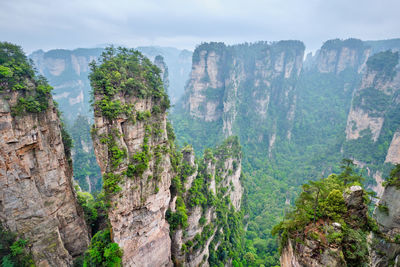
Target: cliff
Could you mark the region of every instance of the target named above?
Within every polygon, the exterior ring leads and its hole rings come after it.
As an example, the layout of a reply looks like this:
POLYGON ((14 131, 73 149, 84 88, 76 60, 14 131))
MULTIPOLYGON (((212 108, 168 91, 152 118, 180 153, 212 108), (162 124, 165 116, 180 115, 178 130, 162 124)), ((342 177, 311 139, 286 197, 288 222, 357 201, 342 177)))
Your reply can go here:
POLYGON ((75 193, 72 187, 72 172, 69 151, 69 147, 64 145, 63 131, 57 110, 50 95, 51 88, 45 80, 35 77, 32 68, 20 48, 7 43, 0 43, 0 67, 1 73, 0 104, 0 223, 7 229, 16 233, 20 237, 28 240, 30 252, 37 266, 71 266, 73 257, 83 254, 89 244, 88 233, 81 209, 76 202, 75 193))
POLYGON ((294 210, 286 215, 285 219, 275 227, 274 234, 279 233, 281 250, 281 266, 285 267, 304 266, 368 266, 370 261, 367 237, 371 231, 377 231, 374 221, 368 216, 364 189, 360 186, 346 183, 359 181, 360 177, 356 177, 348 164, 347 169, 339 175, 332 174, 328 178, 303 185, 303 190, 296 202, 294 210))
POLYGON ((66 119, 72 121, 80 114, 88 117, 91 113, 89 102, 90 98, 90 86, 88 78, 87 79, 90 70, 89 63, 96 59, 104 49, 98 48, 86 49, 82 48, 73 50, 56 49, 45 52, 41 50, 36 51, 30 55, 39 73, 47 78, 54 88, 53 94, 55 100, 59 103, 61 111, 65 114, 66 119))
POLYGON ((168 67, 164 60, 164 59, 161 55, 157 55, 154 60, 154 65, 156 65, 160 70, 160 76, 162 79, 165 91, 168 92, 169 84, 169 74, 168 67))
POLYGON ((399 138, 398 131, 400 124, 398 120, 400 109, 400 99, 398 95, 400 87, 400 73, 397 66, 398 62, 398 52, 384 51, 370 56, 366 64, 366 70, 362 77, 359 86, 354 90, 352 104, 347 117, 346 134, 346 140, 343 144, 342 151, 344 156, 355 159, 359 162, 359 166, 367 169, 369 176, 373 177, 377 185, 373 187, 380 197, 383 191, 382 182, 382 177, 388 175, 388 167, 383 167, 400 162, 399 138))
POLYGON ((300 74, 304 51, 304 44, 298 41, 281 41, 272 43, 263 42, 230 46, 220 43, 206 43, 197 47, 193 54, 193 62, 192 69, 183 100, 183 110, 177 109, 172 120, 179 136, 191 136, 195 149, 200 151, 204 147, 213 146, 224 137, 232 135, 238 135, 242 142, 252 136, 251 142, 261 148, 266 146, 269 150, 273 149, 277 135, 285 135, 290 140, 293 119, 296 105, 295 84, 300 74), (192 127, 185 127, 185 121, 191 120, 192 127), (208 139, 204 142, 199 142, 199 139, 208 139), (208 128, 202 132, 201 128, 208 128))
POLYGON ((304 47, 302 43, 293 41, 283 41, 270 44, 262 42, 250 45, 226 46, 222 43, 215 43, 203 44, 197 47, 194 53, 192 70, 186 90, 187 101, 185 104, 191 116, 206 121, 216 121, 223 118, 223 131, 226 136, 231 135, 237 112, 241 107, 236 105, 244 100, 253 104, 257 114, 265 118, 269 114, 268 107, 270 102, 277 101, 281 104, 285 105, 288 113, 295 100, 288 94, 293 88, 290 83, 282 88, 273 83, 279 80, 297 79, 301 69, 304 47), (245 94, 244 90, 250 83, 253 88, 252 95, 245 94))
MULTIPOLYGON (((103 48, 80 48, 74 50, 56 49, 45 52, 41 50, 35 51, 29 56, 33 61, 39 73, 47 78, 54 88, 53 93, 53 97, 59 104, 59 109, 63 113, 72 135, 73 140, 76 145, 73 149, 73 163, 75 178, 82 189, 97 192, 101 190, 101 174, 99 168, 95 162, 95 157, 91 140, 87 138, 91 134, 87 130, 87 123, 83 120, 93 122, 92 110, 90 106, 91 92, 90 82, 88 78, 90 70, 90 63, 98 58, 104 50, 103 48)), ((185 50, 181 50, 173 48, 159 47, 140 47, 139 50, 152 59, 154 59, 155 63, 162 71, 162 78, 166 90, 171 82, 169 93, 173 103, 183 94, 183 89, 190 69, 192 52, 185 50)))
POLYGON ((371 253, 371 266, 381 267, 386 266, 400 266, 400 222, 399 224, 400 208, 399 204, 400 202, 400 168, 398 164, 397 167, 393 169, 387 182, 382 196, 379 201, 377 207, 374 212, 374 215, 378 224, 381 235, 374 235, 373 238, 371 253))
POLYGON ((369 133, 371 138, 375 143, 378 139, 385 120, 385 113, 390 110, 391 104, 398 105, 398 100, 393 98, 397 95, 396 93, 400 87, 400 74, 394 70, 398 62, 398 53, 394 53, 388 51, 376 54, 369 58, 367 64, 368 68, 366 73, 363 77, 360 87, 356 90, 353 99, 353 104, 348 116, 346 132, 346 139, 351 140, 360 138, 363 136, 362 132, 364 131, 364 136, 369 133))
POLYGON ((355 68, 359 74, 361 72, 365 69, 366 62, 371 53, 371 48, 360 40, 356 39, 349 39, 343 40, 336 39, 332 40, 329 40, 324 43, 320 50, 317 51, 317 56, 315 64, 317 68, 320 73, 331 73, 338 74, 347 69, 348 68, 355 68))
POLYGON ((225 262, 225 258, 219 257, 220 251, 231 251, 229 260, 240 255, 234 249, 242 234, 240 206, 243 191, 240 180, 241 172, 241 154, 238 139, 232 137, 214 150, 207 151, 204 159, 199 162, 195 160, 193 150, 187 148, 180 152, 176 151, 172 126, 166 122, 166 110, 170 105, 160 77, 160 70, 136 50, 107 48, 97 64, 92 65, 91 81, 94 91, 95 123, 92 131, 95 153, 103 175, 103 188, 108 207, 108 216, 113 242, 117 243, 123 252, 122 261, 123 266, 169 266, 173 263, 194 266, 201 264, 225 262))
POLYGON ((123 251, 122 265, 127 266, 171 266, 171 255, 169 229, 165 216, 170 200, 170 193, 169 189, 172 176, 166 127, 166 110, 169 106, 168 98, 164 91, 158 68, 151 64, 149 60, 136 51, 124 49, 118 49, 108 48, 104 53, 99 64, 92 66, 91 83, 94 90, 95 112, 95 123, 92 132, 96 156, 103 175, 103 185, 109 204, 108 215, 112 232, 112 240, 118 244, 123 251))
POLYGON ((241 235, 241 220, 240 207, 243 191, 240 179, 241 175, 241 155, 239 143, 237 138, 231 137, 214 150, 206 150, 203 160, 195 161, 194 153, 192 147, 187 147, 182 151, 183 159, 179 175, 172 181, 172 199, 167 215, 171 227, 172 253, 174 264, 178 266, 202 266, 217 265, 221 262, 225 264, 239 255, 240 248, 235 247, 240 243, 241 235), (229 257, 221 258, 222 251, 228 251, 229 257))
MULTIPOLYGON (((260 244, 254 235, 266 242, 273 242, 272 238, 263 234, 270 231, 272 226, 281 215, 286 203, 293 202, 298 188, 307 179, 313 180, 338 170, 341 158, 352 158, 359 168, 365 168, 367 176, 365 184, 379 195, 383 193, 382 183, 391 166, 399 161, 399 125, 398 68, 395 55, 399 48, 399 40, 368 42, 355 39, 339 40, 327 40, 314 56, 308 55, 304 64, 302 43, 295 41, 247 44, 228 46, 222 43, 207 43, 198 46, 194 52, 192 70, 182 103, 182 109, 178 106, 172 111, 171 118, 180 144, 191 143, 196 151, 201 151, 206 147, 212 147, 226 136, 232 134, 237 135, 243 147, 243 172, 251 177, 247 183, 249 202, 258 204, 250 206, 250 222, 246 242, 260 244), (260 207, 268 207, 268 214, 260 207)), ((276 247, 257 251, 256 260, 257 264, 272 265, 277 264, 268 258, 275 256, 276 247)))

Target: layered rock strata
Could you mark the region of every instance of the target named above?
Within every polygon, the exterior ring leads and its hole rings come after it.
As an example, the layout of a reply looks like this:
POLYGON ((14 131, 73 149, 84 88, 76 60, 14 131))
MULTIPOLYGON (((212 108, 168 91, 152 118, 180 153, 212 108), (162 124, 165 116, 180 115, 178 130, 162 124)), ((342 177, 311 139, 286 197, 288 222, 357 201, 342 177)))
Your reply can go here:
MULTIPOLYGON (((282 42, 270 43, 262 42, 249 45, 247 44, 231 46, 226 46, 222 43, 206 43, 197 47, 193 55, 193 63, 191 75, 185 90, 186 108, 191 117, 207 122, 214 122, 222 120, 221 131, 226 137, 246 129, 235 129, 238 112, 247 112, 248 116, 253 115, 257 120, 255 124, 271 121, 276 124, 276 118, 270 117, 278 105, 284 108, 284 114, 278 114, 289 121, 293 120, 296 101, 294 93, 294 85, 300 73, 303 61, 304 45, 297 41, 280 41, 282 42)), ((275 132, 272 130, 267 133, 258 133, 258 142, 271 139, 275 132)), ((284 127, 290 137, 290 127, 284 127)))
POLYGON ((94 85, 95 121, 93 132, 93 140, 96 156, 103 175, 104 189, 110 204, 108 215, 111 227, 113 242, 117 243, 123 251, 122 262, 124 266, 171 266, 171 252, 169 232, 169 226, 164 216, 170 201, 170 187, 172 175, 167 138, 165 108, 161 107, 161 102, 169 99, 163 92, 162 83, 158 74, 153 74, 158 70, 149 61, 137 52, 121 52, 121 54, 115 54, 107 59, 103 58, 103 64, 99 68, 106 68, 121 57, 130 65, 119 65, 120 70, 125 68, 129 81, 139 80, 138 76, 142 76, 146 68, 152 71, 154 80, 143 78, 142 90, 149 93, 143 96, 138 89, 130 87, 125 89, 121 84, 114 85, 115 90, 112 95, 108 94, 105 88, 96 83, 96 79, 92 77, 92 84, 94 85), (126 111, 120 114, 116 111, 110 115, 101 104, 105 102, 110 104, 117 103, 126 111), (133 72, 131 68, 132 64, 137 64, 133 72))
POLYGON ((177 190, 173 184, 173 198, 171 202, 169 212, 172 213, 182 209, 182 200, 187 210, 187 224, 178 226, 176 229, 171 229, 172 247, 172 254, 175 265, 182 266, 208 266, 210 254, 218 249, 218 245, 222 242, 221 233, 228 231, 237 231, 240 229, 224 229, 221 217, 228 216, 228 210, 232 208, 234 212, 239 212, 240 208, 243 191, 240 178, 241 176, 241 157, 240 148, 237 139, 230 137, 224 144, 217 148, 214 154, 209 152, 201 161, 196 163, 194 153, 192 147, 186 147, 183 151, 183 169, 179 177, 182 188, 177 190), (206 200, 201 203, 197 191, 204 192, 206 200), (229 203, 224 212, 223 202, 229 203), (219 200, 211 200, 216 197, 219 200))
POLYGON ((399 222, 400 214, 400 192, 399 181, 400 175, 399 168, 392 171, 388 184, 385 188, 383 194, 378 203, 377 207, 374 212, 374 215, 378 224, 381 235, 374 235, 371 250, 371 265, 376 267, 391 266, 400 266, 400 220, 399 222))
MULTIPOLYGON (((61 132, 61 126, 57 111, 51 99, 48 99, 48 108, 38 113, 26 113, 18 115, 14 115, 12 110, 22 96, 22 92, 7 90, 0 93, 0 220, 4 227, 29 240, 31 253, 37 266, 71 266, 73 258, 84 253, 89 243, 88 232, 81 209, 77 204, 72 184, 72 171, 69 160, 65 153, 61 132)), ((31 82, 28 90, 35 91, 35 83, 31 82)))

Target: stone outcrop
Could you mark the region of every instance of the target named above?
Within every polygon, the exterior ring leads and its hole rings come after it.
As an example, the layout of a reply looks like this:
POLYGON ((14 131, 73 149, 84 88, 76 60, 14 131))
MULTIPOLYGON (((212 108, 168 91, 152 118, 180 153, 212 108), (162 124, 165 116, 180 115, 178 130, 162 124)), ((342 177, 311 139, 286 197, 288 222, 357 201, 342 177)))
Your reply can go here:
MULTIPOLYGON (((116 84, 114 93, 111 97, 104 92, 101 86, 94 88, 95 114, 94 120, 93 141, 97 160, 103 175, 103 186, 110 204, 108 211, 108 216, 111 228, 113 242, 117 243, 123 251, 122 265, 127 266, 171 266, 171 241, 169 235, 169 226, 164 216, 170 201, 170 187, 172 176, 169 148, 167 137, 165 108, 161 106, 161 101, 168 101, 167 96, 163 91, 162 84, 157 74, 152 81, 143 79, 142 90, 147 90, 147 96, 138 96, 141 92, 133 88, 126 89, 116 84), (103 113, 101 104, 107 100, 108 105, 115 103, 130 111, 122 113, 103 113), (157 93, 158 97, 153 95, 157 93)), ((135 77, 143 75, 142 68, 155 68, 148 59, 136 52, 126 52, 125 62, 136 64, 136 69, 130 75, 135 77)), ((128 68, 119 61, 121 69, 128 68)), ((129 81, 135 80, 131 77, 129 81)))
MULTIPOLYGON (((160 158, 150 157, 147 170, 141 176, 132 178, 124 177, 120 192, 111 197, 112 208, 108 212, 113 234, 113 239, 123 250, 123 266, 162 266, 170 264, 170 247, 169 228, 164 216, 170 200, 171 167, 168 154, 161 154, 160 158)), ((149 147, 151 156, 162 149, 168 149, 166 130, 166 113, 159 115, 153 116, 146 122, 138 122, 134 123, 127 118, 121 117, 112 122, 101 116, 95 114, 95 122, 96 136, 94 140, 95 153, 103 175, 109 170, 111 164, 109 147, 100 140, 104 136, 112 134, 115 129, 120 133, 116 141, 119 147, 126 151, 127 157, 114 172, 120 174, 128 169, 129 159, 142 150, 145 140, 148 139, 147 143, 149 147), (157 136, 148 132, 149 125, 157 125, 161 133, 157 136)), ((139 99, 134 97, 124 98, 120 96, 120 100, 127 104, 134 104, 136 112, 151 111, 154 105, 151 99, 139 99)), ((95 101, 99 98, 96 94, 95 101)))
POLYGON ((348 68, 356 69, 360 74, 365 68, 366 62, 371 53, 371 48, 363 43, 361 40, 355 39, 348 39, 343 41, 338 39, 330 40, 325 43, 317 53, 315 63, 317 68, 320 73, 331 73, 338 74, 348 68))
MULTIPOLYGON (((343 244, 331 243, 327 241, 326 234, 339 233, 343 232, 342 225, 339 223, 321 219, 315 223, 311 223, 304 228, 304 240, 301 242, 296 242, 293 240, 289 239, 286 245, 283 247, 280 259, 281 265, 283 267, 293 267, 308 266, 312 267, 323 266, 347 266, 346 260, 344 256, 346 249, 343 244)), ((356 229, 362 224, 367 224, 367 207, 364 203, 364 190, 359 186, 352 186, 344 192, 343 196, 347 209, 347 213, 346 217, 354 216, 357 220, 353 222, 347 222, 348 226, 356 229)))
MULTIPOLYGON (((254 119, 249 122, 255 125, 266 124, 282 124, 282 128, 290 139, 291 123, 293 119, 296 102, 296 97, 294 93, 295 83, 301 71, 304 51, 304 45, 298 41, 282 41, 274 43, 261 42, 257 43, 227 46, 222 43, 208 43, 198 46, 193 55, 193 63, 191 75, 185 90, 185 109, 192 118, 206 122, 221 122, 219 130, 223 136, 240 135, 240 131, 246 132, 246 129, 236 127, 243 114, 238 118, 238 112, 246 114, 254 119), (283 110, 279 117, 285 118, 281 122, 274 113, 276 109, 283 110)), ((257 131, 258 138, 254 142, 266 142, 274 136, 274 130, 267 132, 257 131)))
MULTIPOLYGON (((394 107, 400 103, 399 99, 394 99, 400 88, 400 72, 395 71, 393 76, 387 75, 384 68, 378 70, 368 67, 367 70, 363 76, 359 87, 354 91, 353 102, 348 117, 346 129, 346 140, 353 140, 358 139, 370 133, 370 138, 375 142, 379 139, 386 117, 395 116, 389 113, 393 112, 394 107)), ((395 149, 396 143, 396 139, 393 135, 394 145, 393 149, 395 149)), ((370 58, 378 56, 378 54, 370 58)))
POLYGON ((386 187, 378 203, 378 207, 374 210, 374 215, 378 224, 381 235, 374 235, 373 238, 371 253, 371 265, 373 266, 380 267, 389 266, 394 263, 394 266, 400 266, 400 246, 399 242, 400 232, 400 189, 398 186, 399 173, 392 173, 392 180, 393 184, 389 183, 386 187))
POLYGON ((154 63, 160 70, 161 71, 160 76, 162 79, 165 91, 167 92, 169 87, 169 74, 168 67, 164 60, 164 58, 160 55, 159 55, 155 57, 154 62, 154 63))
POLYGON ((183 166, 191 170, 189 175, 181 176, 182 185, 185 189, 183 193, 179 195, 175 190, 170 206, 170 212, 176 212, 176 203, 177 197, 183 199, 185 203, 187 211, 187 227, 181 227, 171 230, 172 246, 172 254, 175 265, 182 266, 209 266, 208 259, 210 255, 211 242, 217 243, 217 245, 212 247, 215 251, 218 248, 218 243, 214 239, 217 233, 225 231, 222 227, 216 212, 218 205, 193 205, 192 187, 197 187, 196 179, 204 179, 205 187, 202 192, 207 191, 222 201, 226 198, 229 199, 229 209, 231 205, 237 213, 240 209, 243 190, 240 179, 241 175, 241 157, 240 148, 237 139, 233 138, 229 138, 224 144, 217 148, 214 155, 210 154, 206 155, 198 165, 194 160, 194 150, 190 147, 186 147, 183 151, 183 166), (209 233, 206 239, 202 240, 204 233, 209 233))
POLYGON ((389 147, 385 161, 393 164, 400 164, 400 132, 396 132, 393 136, 391 143, 389 147))
MULTIPOLYGON (((16 105, 18 98, 22 97, 22 91, 17 91, 6 90, 0 93, 0 221, 5 228, 16 233, 21 237, 29 240, 31 253, 37 266, 71 266, 73 258, 83 254, 89 243, 88 231, 83 216, 82 210, 77 204, 72 184, 72 171, 69 159, 65 152, 61 134, 61 126, 57 111, 51 99, 48 99, 48 108, 40 113, 25 113, 18 115, 13 114, 12 107, 16 105)), ((35 85, 31 80, 28 90, 35 91, 35 85)))

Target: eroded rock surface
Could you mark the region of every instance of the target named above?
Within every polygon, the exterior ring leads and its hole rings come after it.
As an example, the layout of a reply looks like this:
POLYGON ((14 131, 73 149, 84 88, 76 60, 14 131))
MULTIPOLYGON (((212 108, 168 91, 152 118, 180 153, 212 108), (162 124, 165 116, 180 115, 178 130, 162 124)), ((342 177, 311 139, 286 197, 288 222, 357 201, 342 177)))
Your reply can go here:
POLYGON ((8 229, 29 240, 33 257, 37 266, 71 266, 73 257, 83 254, 89 243, 88 233, 81 209, 77 204, 72 184, 72 170, 68 159, 65 153, 61 135, 60 121, 56 110, 51 99, 49 101, 49 106, 46 110, 39 113, 26 113, 16 116, 11 111, 11 106, 16 105, 17 99, 21 96, 19 92, 7 91, 0 94, 0 221, 8 229))
POLYGON ((216 197, 223 202, 229 200, 228 210, 232 207, 237 213, 240 209, 243 190, 240 179, 241 173, 241 155, 237 140, 233 138, 226 141, 217 151, 214 155, 208 154, 198 164, 194 162, 194 153, 192 147, 186 147, 183 152, 183 164, 190 172, 185 175, 181 174, 180 178, 183 183, 182 186, 186 189, 181 195, 175 192, 170 207, 171 212, 176 212, 177 206, 182 206, 182 204, 176 203, 177 197, 184 201, 187 211, 187 226, 171 230, 172 244, 172 255, 175 264, 179 266, 183 264, 185 266, 209 266, 208 259, 210 255, 210 249, 216 250, 221 241, 221 233, 226 230, 222 226, 220 216, 227 216, 218 204, 194 204, 195 202, 193 194, 194 190, 208 191, 207 199, 216 197), (198 179, 204 179, 203 189, 198 188, 198 179), (214 240, 218 235, 219 241, 214 240), (217 214, 217 209, 219 209, 219 217, 217 214), (213 243, 213 247, 209 245, 213 243))
MULTIPOLYGON (((103 175, 110 170, 111 161, 109 148, 107 144, 101 142, 101 138, 111 135, 117 130, 120 134, 116 138, 117 146, 126 151, 127 156, 115 170, 114 173, 123 176, 120 186, 121 190, 111 197, 112 208, 110 208, 108 214, 112 229, 114 242, 118 243, 123 250, 123 266, 162 266, 171 265, 169 227, 165 219, 165 212, 168 207, 170 199, 171 168, 169 155, 162 151, 168 150, 166 127, 166 115, 163 113, 159 115, 154 115, 146 121, 138 121, 134 123, 127 118, 121 117, 111 122, 100 115, 95 115, 96 136, 94 140, 95 153, 103 175), (142 151, 146 141, 151 155, 160 152, 159 159, 152 155, 149 159, 148 167, 142 175, 129 178, 122 173, 128 169, 129 161, 135 154, 142 151), (155 130, 159 130, 159 135, 154 134, 155 130)), ((118 98, 124 103, 133 104, 136 112, 150 112, 155 104, 149 99, 140 99, 133 97, 118 98)))

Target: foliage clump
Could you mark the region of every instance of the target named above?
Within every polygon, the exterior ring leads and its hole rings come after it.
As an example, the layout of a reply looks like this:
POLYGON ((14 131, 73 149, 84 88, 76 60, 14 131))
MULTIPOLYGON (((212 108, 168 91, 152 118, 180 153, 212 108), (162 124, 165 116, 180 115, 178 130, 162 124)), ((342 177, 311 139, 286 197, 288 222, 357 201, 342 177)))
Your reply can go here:
MULTIPOLYGON (((233 173, 226 169, 225 162, 232 159, 236 163, 233 167, 236 172, 241 156, 240 145, 237 137, 229 137, 219 146, 214 149, 208 149, 204 152, 203 157, 195 160, 195 166, 192 166, 189 160, 193 155, 193 148, 187 144, 180 152, 172 153, 171 162, 178 162, 175 168, 178 174, 172 181, 171 189, 171 193, 177 196, 175 213, 167 209, 166 217, 170 225, 171 234, 178 229, 185 230, 188 226, 187 219, 191 212, 199 206, 202 211, 202 215, 199 219, 198 224, 202 227, 202 231, 182 245, 181 250, 184 253, 195 253, 205 247, 209 241, 209 249, 210 253, 208 259, 209 266, 218 266, 222 265, 231 259, 237 264, 247 264, 242 258, 243 254, 243 212, 235 210, 230 200, 230 192, 227 187, 222 186, 221 181, 233 173), (216 217, 207 222, 206 215, 210 209, 215 211, 216 217), (186 189, 188 177, 197 174, 192 181, 190 188, 186 189), (211 182, 215 178, 215 184, 216 194, 212 191, 211 182), (210 164, 215 167, 215 172, 209 168, 210 164), (213 235, 213 240, 209 240, 213 235)), ((168 131, 168 135, 172 141, 174 138, 173 131, 168 131)))
POLYGON ((158 103, 162 111, 168 109, 170 105, 169 99, 164 89, 162 81, 160 77, 160 70, 138 51, 121 47, 115 48, 111 46, 106 48, 102 54, 98 63, 94 62, 90 63, 91 73, 89 76, 94 95, 99 95, 101 99, 96 99, 94 103, 95 109, 108 119, 113 120, 124 114, 129 117, 133 111, 133 106, 125 103, 118 99, 113 98, 119 94, 138 97, 139 98, 151 98, 154 103, 158 103))
POLYGON ((80 187, 85 191, 89 191, 89 188, 91 188, 91 192, 96 192, 100 191, 102 186, 101 179, 101 175, 100 168, 97 163, 93 148, 92 141, 90 134, 90 126, 88 118, 81 115, 79 115, 74 122, 69 128, 69 131, 74 142, 73 155, 73 160, 74 180, 78 182, 80 187), (91 185, 87 182, 89 176, 89 182, 92 183, 91 185))
MULTIPOLYGON (((366 220, 362 221, 348 213, 348 208, 344 199, 344 195, 349 188, 354 185, 360 186, 363 178, 353 170, 353 164, 351 160, 344 159, 342 167, 343 171, 338 175, 332 174, 326 178, 316 181, 310 181, 302 187, 302 191, 296 201, 294 209, 290 212, 286 214, 285 219, 275 226, 272 233, 279 236, 280 250, 286 245, 289 239, 296 243, 303 242, 307 236, 312 239, 335 244, 335 246, 341 246, 344 253, 344 258, 349 266, 359 266, 368 260, 368 254, 366 238, 368 233, 376 230, 373 223, 373 219, 366 214, 366 220), (332 223, 339 223, 341 229, 332 230, 332 224, 332 223)), ((368 204, 367 193, 364 192, 364 205, 368 204)))
POLYGON ((33 260, 28 250, 28 240, 20 238, 18 238, 16 234, 12 232, 5 230, 0 224, 0 262, 1 266, 5 267, 22 266, 34 266, 33 260))
POLYGON ((36 76, 32 66, 32 62, 28 60, 21 47, 7 42, 0 42, 0 93, 6 90, 11 91, 19 91, 20 94, 16 104, 12 109, 14 115, 21 115, 27 113, 40 113, 48 108, 50 93, 53 88, 48 83, 46 79, 42 76, 36 76))
POLYGON ((89 247, 85 254, 83 266, 86 267, 96 267, 100 266, 109 267, 117 267, 122 266, 122 251, 119 247, 118 244, 111 241, 111 233, 109 229, 108 229, 97 232, 92 238, 90 246, 89 247))
POLYGON ((400 189, 400 164, 397 164, 391 171, 389 176, 387 180, 383 183, 383 186, 387 187, 388 186, 396 186, 396 188, 400 189))
POLYGON ((393 52, 389 50, 383 52, 377 53, 372 56, 368 58, 367 63, 366 63, 369 70, 377 71, 382 77, 386 77, 393 78, 395 74, 395 68, 399 61, 399 53, 397 52, 393 52))

